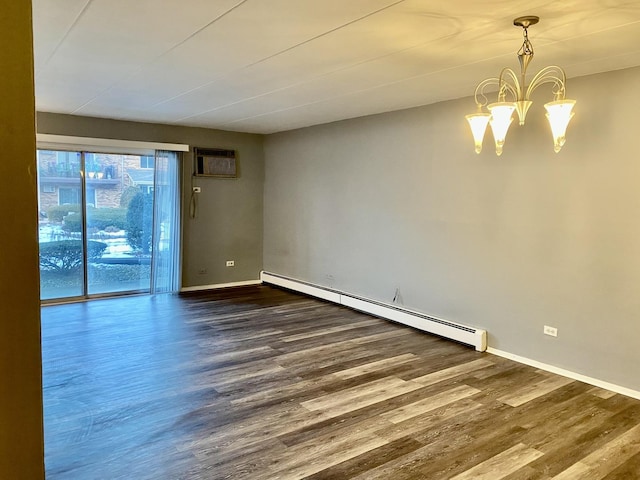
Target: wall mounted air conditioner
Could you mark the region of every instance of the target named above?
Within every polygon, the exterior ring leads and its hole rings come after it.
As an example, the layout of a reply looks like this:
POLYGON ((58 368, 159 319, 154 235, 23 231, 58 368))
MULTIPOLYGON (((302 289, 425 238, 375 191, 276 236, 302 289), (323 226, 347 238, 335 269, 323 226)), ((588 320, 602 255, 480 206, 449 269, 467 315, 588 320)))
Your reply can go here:
POLYGON ((237 178, 236 150, 205 148, 200 148, 196 147, 194 150, 194 158, 195 162, 194 175, 196 176, 226 178, 237 178))

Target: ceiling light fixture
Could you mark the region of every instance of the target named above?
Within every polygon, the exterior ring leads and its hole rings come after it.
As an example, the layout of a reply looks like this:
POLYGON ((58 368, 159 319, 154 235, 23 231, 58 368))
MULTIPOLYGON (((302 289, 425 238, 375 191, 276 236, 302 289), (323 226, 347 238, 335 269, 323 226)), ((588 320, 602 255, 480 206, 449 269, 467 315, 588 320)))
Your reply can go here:
POLYGON ((488 123, 493 131, 497 156, 501 155, 507 132, 512 120, 513 111, 517 111, 520 125, 524 125, 527 112, 532 103, 530 99, 532 92, 541 85, 551 83, 554 100, 544 105, 547 111, 546 115, 550 124, 554 142, 554 152, 559 152, 565 142, 566 127, 573 116, 572 109, 576 101, 565 98, 566 82, 566 74, 560 66, 548 66, 539 71, 533 78, 528 86, 526 86, 526 70, 534 55, 533 47, 528 38, 528 27, 539 22, 539 16, 521 16, 513 21, 514 25, 523 28, 524 42, 518 53, 521 70, 519 79, 516 73, 510 68, 503 68, 499 77, 486 79, 477 85, 474 96, 478 112, 466 116, 474 136, 476 154, 481 152, 483 139, 488 123), (490 85, 498 85, 498 102, 489 104, 483 90, 490 85), (507 94, 515 101, 507 101, 507 94), (490 113, 483 112, 485 105, 490 113))

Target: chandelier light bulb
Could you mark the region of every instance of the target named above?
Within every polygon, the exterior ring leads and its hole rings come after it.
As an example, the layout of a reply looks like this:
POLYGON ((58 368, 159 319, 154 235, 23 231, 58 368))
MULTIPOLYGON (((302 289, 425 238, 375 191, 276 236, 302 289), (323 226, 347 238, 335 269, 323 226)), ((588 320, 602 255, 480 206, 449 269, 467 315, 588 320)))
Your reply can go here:
POLYGON ((474 138, 475 146, 475 151, 478 155, 481 152, 482 148, 483 139, 485 134, 488 123, 491 117, 491 114, 479 112, 478 113, 466 115, 465 119, 466 118, 469 124, 474 138))
POLYGON ((512 102, 498 102, 488 105, 491 115, 490 123, 494 138, 496 150, 496 153, 499 157, 502 153, 503 147, 508 129, 513 120, 512 115, 516 107, 516 104, 512 102))
POLYGON ((575 100, 566 99, 550 102, 544 105, 547 111, 546 115, 549 121, 554 141, 554 150, 557 154, 564 144, 566 139, 566 130, 569 123, 574 114, 572 110, 576 102, 575 100))

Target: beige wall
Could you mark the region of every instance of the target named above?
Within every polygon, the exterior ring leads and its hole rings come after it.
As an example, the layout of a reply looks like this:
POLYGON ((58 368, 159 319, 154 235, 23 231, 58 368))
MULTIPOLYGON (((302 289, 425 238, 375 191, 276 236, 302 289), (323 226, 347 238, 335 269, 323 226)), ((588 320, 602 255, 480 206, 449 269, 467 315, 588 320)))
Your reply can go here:
POLYGON ((4 2, 0 19, 3 47, 0 51, 0 91, 4 92, 0 106, 0 141, 3 151, 0 167, 0 177, 4 179, 0 191, 0 215, 3 221, 0 239, 0 427, 0 478, 16 480, 44 478, 42 419, 42 396, 38 276, 37 215, 35 169, 35 119, 31 22, 31 1, 4 2))
POLYGON ((640 109, 640 67, 569 80, 568 94, 578 101, 565 148, 555 155, 542 105, 550 95, 538 90, 525 127, 512 125, 502 157, 495 157, 488 132, 483 153, 476 155, 464 116, 475 108, 470 98, 272 135, 266 138, 264 269, 390 303, 398 287, 405 305, 429 314, 487 329, 492 347, 640 391, 636 366, 640 361, 640 294, 640 163, 637 152, 637 114, 640 109), (543 325, 558 327, 558 339, 542 335, 543 325))

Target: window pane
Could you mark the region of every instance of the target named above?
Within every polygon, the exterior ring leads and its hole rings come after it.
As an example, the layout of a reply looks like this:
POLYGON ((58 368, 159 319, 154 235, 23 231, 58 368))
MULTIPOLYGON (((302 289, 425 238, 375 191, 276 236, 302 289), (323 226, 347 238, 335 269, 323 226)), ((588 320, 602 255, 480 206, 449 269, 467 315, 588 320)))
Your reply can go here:
POLYGON ((37 154, 37 163, 39 187, 38 192, 41 295, 42 299, 73 297, 83 295, 83 252, 81 198, 80 152, 63 152, 39 150, 37 154))
POLYGON ((143 168, 142 156, 94 153, 85 155, 87 206, 86 212, 88 246, 98 248, 98 243, 105 246, 102 254, 89 258, 87 271, 88 287, 88 294, 99 294, 129 291, 148 291, 150 287, 150 242, 152 211, 150 202, 151 198, 147 193, 149 187, 153 185, 153 169, 143 168))
POLYGON ((140 167, 143 168, 154 168, 155 164, 155 157, 153 156, 140 156, 140 167))

